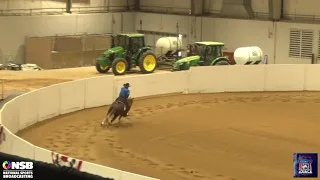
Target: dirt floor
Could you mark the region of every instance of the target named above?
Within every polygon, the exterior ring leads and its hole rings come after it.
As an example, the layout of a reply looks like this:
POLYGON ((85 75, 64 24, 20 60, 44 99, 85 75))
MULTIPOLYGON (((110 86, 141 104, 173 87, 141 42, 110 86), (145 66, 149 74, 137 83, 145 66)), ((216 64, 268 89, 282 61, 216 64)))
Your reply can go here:
MULTIPOLYGON (((2 96, 2 80, 4 80, 3 88, 4 96, 6 97, 12 94, 17 94, 13 91, 25 92, 60 83, 74 80, 78 79, 94 77, 105 75, 114 75, 110 72, 103 74, 99 74, 96 70, 94 66, 89 67, 82 67, 76 68, 58 69, 38 71, 18 71, 0 70, 0 100, 2 96)), ((138 70, 134 70, 128 73, 129 76, 135 75, 139 75, 140 72, 138 70)), ((160 73, 167 72, 162 70, 157 70, 156 73, 160 73)))
POLYGON ((106 112, 108 107, 96 108, 77 112, 59 117, 31 127, 18 134, 18 135, 36 145, 64 154, 81 159, 123 170, 167 180, 210 180, 285 180, 292 179, 293 171, 292 156, 294 152, 320 152, 320 123, 319 119, 320 99, 320 93, 310 92, 278 93, 232 93, 172 96, 136 101, 130 113, 130 117, 126 118, 117 126, 102 128, 100 124, 106 112))
POLYGON ((94 67, 84 67, 80 68, 58 69, 53 70, 33 71, 14 71, 4 70, 0 71, 0 79, 4 79, 5 81, 4 87, 5 91, 17 90, 18 91, 28 91, 55 84, 72 80, 93 77, 102 75, 97 73, 94 67))

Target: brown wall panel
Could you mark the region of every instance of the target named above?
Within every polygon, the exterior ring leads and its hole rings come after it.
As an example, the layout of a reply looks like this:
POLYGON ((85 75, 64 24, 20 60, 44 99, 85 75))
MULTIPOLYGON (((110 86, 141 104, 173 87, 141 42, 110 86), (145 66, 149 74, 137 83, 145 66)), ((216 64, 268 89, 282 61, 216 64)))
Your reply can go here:
POLYGON ((111 48, 111 36, 96 36, 95 39, 95 50, 106 50, 110 48, 111 48))
POLYGON ((95 62, 98 57, 102 56, 102 53, 105 51, 101 50, 98 50, 94 51, 84 51, 83 54, 83 64, 84 66, 95 65, 95 62))
POLYGON ((84 41, 84 51, 95 50, 106 50, 110 48, 111 46, 111 38, 110 36, 98 35, 93 35, 91 36, 87 36, 83 37, 84 41))
POLYGON ((32 37, 34 38, 27 38, 26 41, 26 47, 25 51, 26 59, 26 63, 36 64, 41 67, 45 69, 49 69, 52 68, 51 54, 52 46, 52 39, 54 38, 48 37, 36 37, 38 38, 32 37))
POLYGON ((0 64, 5 64, 5 63, 4 60, 5 62, 1 48, 0 50, 0 64))
POLYGON ((84 45, 84 49, 82 50, 87 51, 94 50, 95 48, 95 37, 93 36, 84 36, 83 39, 84 45))
POLYGON ((82 52, 54 52, 56 53, 52 53, 52 56, 53 68, 67 68, 78 67, 82 66, 82 63, 81 58, 82 52))
MULTIPOLYGON (((90 0, 72 0, 73 3, 77 3, 86 4, 90 4, 90 0)), ((66 2, 66 0, 52 0, 50 1, 62 2, 66 2)))
POLYGON ((80 37, 56 37, 55 40, 54 51, 60 52, 75 51, 81 51, 82 49, 82 38, 80 37))

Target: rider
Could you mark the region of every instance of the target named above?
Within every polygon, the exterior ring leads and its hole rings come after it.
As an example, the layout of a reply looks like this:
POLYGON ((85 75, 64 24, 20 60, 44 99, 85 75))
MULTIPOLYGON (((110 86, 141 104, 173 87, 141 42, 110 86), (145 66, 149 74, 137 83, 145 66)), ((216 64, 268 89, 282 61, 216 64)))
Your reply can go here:
POLYGON ((128 100, 128 99, 130 95, 130 91, 129 89, 130 85, 129 83, 125 83, 121 89, 119 96, 117 99, 118 100, 124 103, 125 105, 126 110, 125 111, 125 117, 128 116, 129 107, 128 100))

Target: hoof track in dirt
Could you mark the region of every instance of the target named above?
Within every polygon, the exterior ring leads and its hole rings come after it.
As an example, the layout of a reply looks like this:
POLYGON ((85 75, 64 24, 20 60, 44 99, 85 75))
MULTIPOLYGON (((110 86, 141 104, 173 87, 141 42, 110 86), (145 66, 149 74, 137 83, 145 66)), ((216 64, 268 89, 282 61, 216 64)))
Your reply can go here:
MULTIPOLYGON (((170 102, 165 105, 157 105, 149 107, 137 108, 133 107, 131 111, 131 117, 147 116, 157 112, 164 111, 167 109, 179 108, 192 105, 201 104, 203 105, 201 106, 210 106, 210 104, 215 103, 213 104, 226 103, 249 103, 270 102, 289 102, 304 103, 305 101, 305 97, 303 96, 295 96, 288 94, 290 95, 271 95, 248 97, 239 97, 219 98, 221 97, 210 98, 202 100, 196 101, 192 100, 188 101, 182 101, 175 103, 170 102)), ((314 103, 320 103, 320 99, 315 99, 314 103)), ((316 96, 309 96, 310 98, 314 98, 316 96)))
POLYGON ((125 122, 124 123, 122 119, 120 122, 116 121, 118 122, 114 122, 111 124, 106 124, 101 126, 103 130, 104 129, 107 129, 112 130, 113 128, 118 129, 124 128, 128 128, 133 126, 133 123, 127 121, 125 122))
MULTIPOLYGON (((182 101, 184 102, 172 103, 168 103, 165 105, 158 105, 149 107, 137 108, 133 108, 131 111, 131 115, 127 119, 135 117, 146 116, 151 115, 154 113, 160 112, 165 110, 167 109, 180 108, 185 106, 198 104, 200 102, 194 101, 182 101)), ((207 101, 207 103, 210 103, 210 101, 207 101)))
POLYGON ((191 177, 199 179, 211 179, 206 176, 205 176, 198 172, 193 170, 187 169, 183 167, 179 167, 172 164, 162 164, 157 162, 141 156, 131 152, 128 150, 120 146, 115 144, 115 141, 111 140, 107 138, 106 141, 109 142, 109 148, 111 149, 125 158, 130 158, 135 160, 136 161, 140 161, 140 163, 142 163, 148 166, 151 166, 157 169, 160 169, 164 171, 170 171, 170 172, 178 175, 184 177, 191 177))
MULTIPOLYGON (((130 171, 138 168, 143 169, 139 173, 146 175, 158 174, 160 179, 168 179, 187 180, 191 179, 208 180, 244 180, 237 177, 237 167, 230 162, 230 168, 235 171, 224 174, 225 165, 218 167, 214 161, 223 159, 223 154, 229 154, 226 161, 241 161, 249 156, 248 160, 264 158, 266 163, 268 153, 263 152, 263 145, 259 139, 263 139, 265 143, 272 147, 272 150, 287 154, 291 152, 289 147, 308 147, 319 150, 320 145, 312 140, 311 133, 320 132, 313 119, 317 117, 313 109, 311 118, 307 118, 307 113, 313 108, 318 110, 320 101, 319 94, 310 94, 306 93, 294 94, 284 92, 282 93, 244 93, 205 95, 207 94, 187 96, 154 99, 136 103, 130 111, 130 116, 124 118, 118 123, 117 119, 113 125, 100 126, 101 122, 105 115, 107 107, 98 108, 94 110, 87 110, 83 112, 75 112, 76 117, 85 117, 74 120, 75 116, 64 118, 63 125, 47 121, 52 126, 47 128, 48 133, 34 144, 68 156, 120 169, 126 169, 130 171), (213 133, 209 132, 197 133, 191 135, 182 135, 156 143, 147 151, 143 153, 138 150, 139 146, 150 139, 166 133, 175 133, 186 130, 208 128, 212 126, 229 130, 213 133), (198 124, 191 121, 185 121, 175 120, 175 117, 182 118, 181 114, 175 115, 176 112, 186 112, 185 119, 192 115, 192 109, 197 109, 203 114, 215 116, 214 112, 205 112, 211 107, 227 107, 225 105, 238 107, 237 111, 229 110, 225 112, 222 108, 220 113, 224 116, 223 122, 219 119, 199 119, 198 124), (306 117, 303 121, 311 124, 305 136, 309 137, 310 142, 287 132, 287 129, 292 129, 292 132, 298 129, 304 134, 304 129, 299 129, 300 124, 297 118, 306 117), (254 111, 250 113, 256 119, 250 119, 251 117, 242 118, 240 123, 232 113, 246 114, 246 110, 241 107, 253 107, 254 111), (299 105, 306 106, 312 104, 310 109, 304 108, 303 115, 290 117, 291 106, 298 109, 299 105), (270 117, 266 109, 280 115, 285 114, 283 119, 270 117), (160 116, 171 119, 170 124, 162 122, 160 116), (197 154, 198 158, 185 160, 184 158, 197 154), (209 171, 212 166, 217 172, 209 171), (238 142, 233 140, 233 136, 238 138, 238 142), (250 141, 258 141, 255 143, 246 143, 250 141), (248 146, 243 146, 242 142, 245 142, 248 146), (254 152, 247 156, 248 151, 254 152), (259 107, 265 107, 260 112, 259 107), (171 154, 170 159, 165 156, 171 154), (285 106, 289 108, 284 111, 285 106), (227 138, 222 140, 221 136, 227 138), (280 125, 287 128, 280 128, 280 125)), ((281 162, 273 162, 264 166, 276 166, 283 170, 284 162, 279 155, 281 162)), ((29 134, 40 134, 41 130, 36 130, 29 134)), ((280 179, 276 173, 273 179, 280 179)), ((262 167, 257 162, 257 166, 262 167)))

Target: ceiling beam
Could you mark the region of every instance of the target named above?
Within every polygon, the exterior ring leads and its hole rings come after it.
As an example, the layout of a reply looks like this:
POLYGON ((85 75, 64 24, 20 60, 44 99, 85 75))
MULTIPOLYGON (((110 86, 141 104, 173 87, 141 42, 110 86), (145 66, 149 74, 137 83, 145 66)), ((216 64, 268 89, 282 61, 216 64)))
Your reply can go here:
POLYGON ((72 0, 66 0, 66 12, 71 14, 72 12, 72 0))
POLYGON ((277 21, 281 19, 282 17, 283 4, 283 0, 268 0, 269 6, 269 20, 277 21))
POLYGON ((194 15, 203 15, 204 9, 204 0, 191 0, 191 14, 194 15))
POLYGON ((254 18, 254 13, 251 4, 251 0, 223 0, 223 2, 221 12, 220 14, 225 17, 238 18, 250 18, 250 19, 254 18))
POLYGON ((137 11, 141 10, 140 9, 140 0, 135 0, 135 4, 134 2, 135 6, 134 10, 135 9, 137 11))

